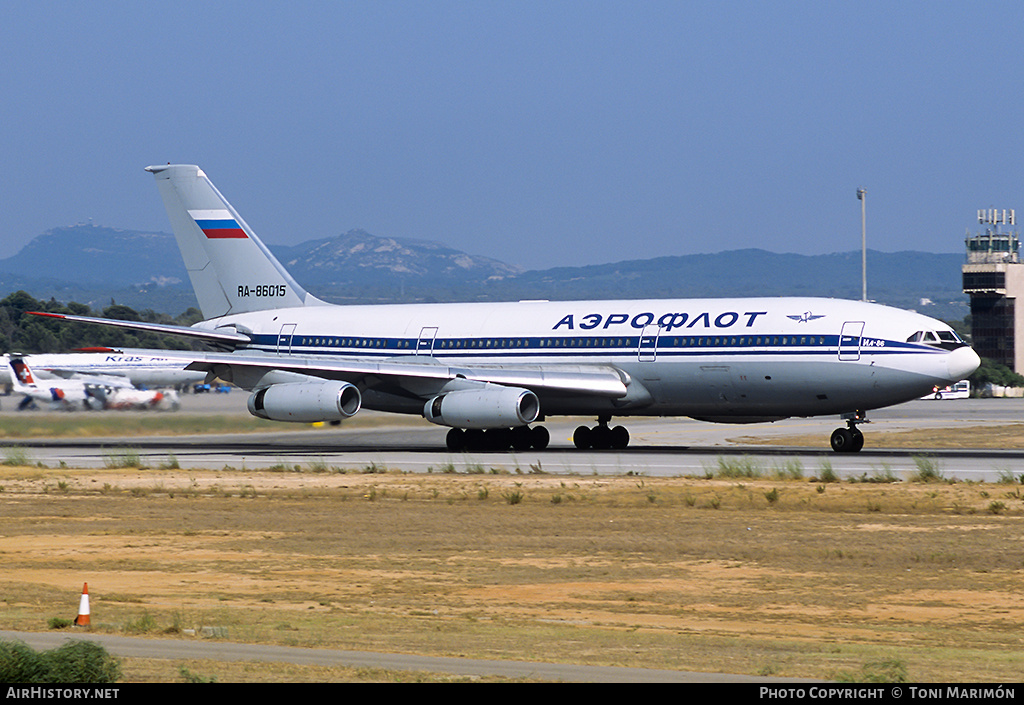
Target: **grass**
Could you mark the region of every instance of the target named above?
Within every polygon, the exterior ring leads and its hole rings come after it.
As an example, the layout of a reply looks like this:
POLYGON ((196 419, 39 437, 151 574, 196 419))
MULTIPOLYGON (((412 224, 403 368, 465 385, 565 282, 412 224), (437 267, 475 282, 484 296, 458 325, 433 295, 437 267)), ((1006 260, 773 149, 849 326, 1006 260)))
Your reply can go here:
POLYGON ((142 460, 138 450, 133 448, 118 448, 104 452, 104 463, 106 468, 113 469, 124 469, 129 468, 144 469, 146 466, 142 460))
MULTIPOLYGON (((178 638, 206 626, 234 641, 346 649, 834 679, 928 682, 1015 682, 1024 667, 1018 644, 1024 613, 1017 598, 1024 558, 1014 549, 1024 521, 1024 494, 1003 483, 831 482, 776 477, 657 478, 446 473, 422 474, 161 470, 159 483, 134 469, 89 471, 0 468, 5 503, 1 629, 46 629, 50 619, 75 614, 83 575, 88 575, 94 630, 178 638)), ((126 679, 183 680, 443 680, 444 676, 360 671, 192 662, 165 664, 128 658, 123 665, 126 679)))
POLYGON ((74 438, 101 437, 128 438, 138 436, 158 436, 233 433, 266 432, 269 427, 268 422, 247 415, 233 414, 206 415, 161 413, 122 413, 106 412, 90 414, 84 413, 26 413, 20 414, 6 414, 0 432, 0 439, 16 439, 46 437, 74 438))
POLYGON ((912 457, 917 469, 913 479, 918 482, 940 482, 944 480, 940 465, 938 460, 930 456, 916 455, 912 457))
MULTIPOLYGON (((377 464, 340 470, 315 457, 262 472, 240 468, 182 470, 173 456, 142 473, 131 449, 115 448, 101 471, 31 467, 32 460, 10 440, 0 472, 5 532, 0 538, 0 629, 46 629, 75 615, 83 573, 89 576, 94 630, 185 639, 190 630, 213 625, 222 639, 314 647, 629 666, 869 682, 1015 682, 1024 668, 1017 636, 1024 627, 1024 609, 1016 604, 1024 560, 1016 547, 1024 520, 1024 473, 1002 467, 997 484, 954 482, 955 469, 921 454, 910 469, 882 465, 861 477, 842 482, 825 459, 812 465, 732 456, 704 469, 704 477, 670 478, 546 475, 539 464, 513 476, 471 463, 441 463, 427 476, 377 464)), ((127 681, 457 681, 444 675, 285 665, 125 659, 122 670, 127 681)), ((258 419, 163 415, 110 416, 96 426, 54 414, 55 427, 38 425, 43 415, 5 419, 4 434, 117 436, 264 431, 272 426, 258 419)), ((960 434, 885 434, 872 431, 872 445, 954 447, 960 434)), ((1004 443, 1003 431, 985 428, 965 433, 973 447, 1004 443)), ((1024 438, 1024 424, 1010 432, 1024 438)))
MULTIPOLYGON (((46 437, 71 438, 111 437, 120 439, 141 436, 159 436, 250 433, 309 430, 314 433, 317 427, 310 424, 283 424, 256 418, 244 412, 200 414, 190 413, 161 413, 147 412, 99 412, 61 413, 39 412, 5 413, 0 428, 0 440, 11 440, 46 437)), ((421 418, 390 415, 361 414, 344 422, 343 427, 371 428, 381 426, 426 423, 421 418)))
POLYGON ((5 446, 2 447, 3 465, 15 467, 22 467, 30 465, 31 463, 28 453, 24 448, 17 446, 5 446))

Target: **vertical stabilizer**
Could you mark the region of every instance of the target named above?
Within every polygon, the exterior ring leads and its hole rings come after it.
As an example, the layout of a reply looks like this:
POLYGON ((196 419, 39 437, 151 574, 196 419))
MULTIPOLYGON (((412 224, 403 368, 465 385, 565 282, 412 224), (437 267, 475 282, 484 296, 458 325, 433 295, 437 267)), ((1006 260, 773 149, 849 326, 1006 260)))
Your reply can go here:
POLYGON ((299 286, 211 182, 199 167, 192 165, 168 165, 146 167, 155 177, 204 318, 215 318, 225 315, 322 303, 299 286))
POLYGON ((22 393, 26 390, 37 386, 30 368, 24 360, 20 358, 14 358, 9 362, 13 372, 12 379, 12 385, 15 391, 22 393))

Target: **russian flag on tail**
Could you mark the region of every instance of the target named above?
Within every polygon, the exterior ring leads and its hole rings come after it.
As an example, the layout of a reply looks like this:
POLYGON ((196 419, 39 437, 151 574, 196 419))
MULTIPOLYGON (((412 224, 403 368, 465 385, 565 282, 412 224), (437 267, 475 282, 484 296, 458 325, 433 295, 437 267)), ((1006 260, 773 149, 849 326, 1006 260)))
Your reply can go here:
POLYGON ((248 237, 228 210, 222 209, 214 210, 188 210, 190 215, 209 239, 244 239, 248 237))

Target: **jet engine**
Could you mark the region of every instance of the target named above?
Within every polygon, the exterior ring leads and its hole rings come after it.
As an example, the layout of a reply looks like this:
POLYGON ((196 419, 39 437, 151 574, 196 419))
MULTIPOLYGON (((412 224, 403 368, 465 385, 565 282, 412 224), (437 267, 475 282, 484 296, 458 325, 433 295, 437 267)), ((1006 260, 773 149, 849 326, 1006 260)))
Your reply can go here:
POLYGON ((304 383, 282 383, 269 386, 258 390, 250 396, 247 404, 249 412, 255 416, 271 420, 309 423, 327 421, 338 421, 353 416, 361 408, 361 394, 355 386, 346 382, 324 381, 304 383))
POLYGON ((423 414, 426 419, 434 424, 466 429, 510 428, 527 425, 536 420, 540 410, 539 400, 533 392, 520 388, 489 384, 478 389, 469 389, 449 392, 436 396, 425 404, 423 414))

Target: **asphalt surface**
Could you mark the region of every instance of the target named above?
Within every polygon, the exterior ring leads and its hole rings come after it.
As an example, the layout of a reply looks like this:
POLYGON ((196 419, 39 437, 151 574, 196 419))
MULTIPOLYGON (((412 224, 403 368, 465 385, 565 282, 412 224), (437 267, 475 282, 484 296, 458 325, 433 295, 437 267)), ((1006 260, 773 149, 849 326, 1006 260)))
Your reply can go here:
MULTIPOLYGON (((266 422, 267 433, 160 437, 64 439, 30 439, 16 443, 27 449, 33 461, 53 466, 64 462, 73 467, 106 467, 112 448, 132 448, 148 466, 157 467, 173 455, 180 467, 197 469, 256 468, 315 462, 350 470, 374 466, 409 472, 437 472, 442 466, 460 471, 477 466, 512 471, 529 471, 531 467, 551 473, 582 474, 623 474, 629 472, 655 476, 701 475, 725 456, 746 455, 759 459, 766 469, 797 459, 809 474, 826 464, 841 477, 870 476, 884 470, 906 478, 918 471, 916 459, 924 454, 937 460, 945 477, 977 481, 996 481, 1007 472, 1024 467, 1024 450, 976 449, 955 450, 881 448, 871 443, 875 432, 941 428, 954 435, 972 427, 1005 425, 1024 421, 1024 399, 969 399, 961 400, 922 400, 869 413, 871 423, 861 426, 867 440, 861 453, 839 455, 830 450, 828 438, 833 429, 844 424, 835 417, 796 419, 758 425, 713 424, 684 418, 630 418, 615 421, 630 428, 630 447, 622 451, 578 451, 570 442, 574 427, 594 420, 556 418, 547 423, 552 442, 545 451, 451 453, 445 446, 446 429, 420 419, 364 411, 340 427, 300 425, 266 422), (754 439, 800 436, 819 439, 814 446, 796 447, 758 445, 754 439)), ((245 393, 183 395, 181 414, 245 414, 245 393)), ((115 414, 167 412, 71 412, 115 414)), ((3 410, 0 415, 39 413, 3 410)))
POLYGON ((383 669, 395 671, 439 673, 465 677, 496 677, 555 682, 622 683, 780 683, 791 679, 768 678, 751 676, 617 667, 605 667, 535 662, 472 659, 246 644, 205 640, 161 639, 138 638, 81 632, 72 633, 0 631, 0 639, 17 639, 38 650, 47 650, 59 646, 69 639, 87 639, 101 644, 114 656, 159 659, 207 659, 224 661, 266 662, 305 665, 383 669))

